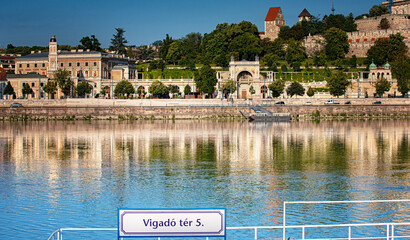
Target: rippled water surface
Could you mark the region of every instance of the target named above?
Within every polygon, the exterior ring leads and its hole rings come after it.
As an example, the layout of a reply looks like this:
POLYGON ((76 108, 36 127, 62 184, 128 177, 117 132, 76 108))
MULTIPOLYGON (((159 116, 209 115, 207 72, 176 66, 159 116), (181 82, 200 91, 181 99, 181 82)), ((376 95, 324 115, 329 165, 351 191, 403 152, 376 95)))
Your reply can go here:
MULTIPOLYGON (((282 225, 282 201, 355 200, 384 199, 410 199, 410 162, 409 121, 390 121, 329 122, 255 123, 198 121, 119 122, 115 121, 67 122, 0 122, 0 239, 46 239, 55 230, 62 227, 117 227, 117 208, 227 208, 227 227, 282 225)), ((310 224, 385 222, 410 222, 410 204, 388 204, 290 205, 287 209, 287 221, 289 225, 310 224)), ((116 233, 90 233, 86 235, 77 232, 64 234, 64 239, 116 239, 116 233)), ((253 232, 240 231, 234 233, 228 232, 228 239, 252 239, 253 232)), ((273 232, 260 232, 266 238, 279 237, 273 232)))

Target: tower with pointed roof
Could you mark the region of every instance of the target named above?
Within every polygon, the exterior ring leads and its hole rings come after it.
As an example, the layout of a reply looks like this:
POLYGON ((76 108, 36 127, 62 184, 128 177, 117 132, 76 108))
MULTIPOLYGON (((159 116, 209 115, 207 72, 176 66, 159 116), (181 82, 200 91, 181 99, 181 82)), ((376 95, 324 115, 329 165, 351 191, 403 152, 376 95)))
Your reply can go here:
POLYGON ((312 16, 305 7, 302 12, 299 14, 298 19, 299 17, 299 22, 302 22, 303 20, 310 21, 312 16))
POLYGON ((285 26, 285 20, 282 11, 280 7, 273 7, 271 8, 270 8, 265 19, 265 32, 261 33, 261 38, 268 38, 272 41, 278 38, 279 32, 281 27, 285 26))

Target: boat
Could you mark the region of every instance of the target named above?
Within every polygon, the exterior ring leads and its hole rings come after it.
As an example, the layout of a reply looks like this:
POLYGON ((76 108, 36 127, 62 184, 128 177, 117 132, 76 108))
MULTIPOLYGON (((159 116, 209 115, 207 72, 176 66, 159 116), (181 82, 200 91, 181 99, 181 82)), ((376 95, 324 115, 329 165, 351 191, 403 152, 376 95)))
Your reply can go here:
POLYGON ((239 111, 249 122, 256 121, 263 121, 267 122, 269 121, 280 122, 284 122, 291 121, 291 115, 288 113, 274 113, 271 111, 267 109, 260 106, 254 106, 250 108, 255 112, 249 114, 244 112, 240 110, 239 111))

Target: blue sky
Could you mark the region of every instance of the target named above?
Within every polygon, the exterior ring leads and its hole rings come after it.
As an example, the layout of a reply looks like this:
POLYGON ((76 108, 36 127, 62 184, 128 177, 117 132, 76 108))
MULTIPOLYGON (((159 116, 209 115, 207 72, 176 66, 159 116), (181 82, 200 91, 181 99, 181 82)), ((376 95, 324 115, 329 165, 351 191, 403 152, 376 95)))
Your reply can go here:
MULTIPOLYGON (((260 31, 264 30, 264 20, 270 7, 281 7, 284 14, 287 25, 291 26, 296 23, 298 14, 305 8, 314 16, 329 14, 332 6, 332 0, 215 0, 198 1, 192 0, 152 0, 148 1, 132 0, 69 0, 65 1, 59 0, 1 0, 0 5, 2 9, 0 16, 1 31, 0 36, 0 48, 4 48, 10 43, 16 46, 31 46, 35 45, 46 46, 51 35, 55 35, 59 45, 77 45, 82 37, 96 35, 103 47, 108 47, 117 26, 126 30, 125 36, 129 44, 138 46, 149 44, 155 41, 164 39, 167 33, 175 39, 180 38, 191 32, 210 33, 218 23, 238 23, 244 20, 254 23, 260 31)), ((356 16, 367 12, 374 4, 381 4, 383 0, 334 0, 336 12, 346 15, 351 12, 356 16)))

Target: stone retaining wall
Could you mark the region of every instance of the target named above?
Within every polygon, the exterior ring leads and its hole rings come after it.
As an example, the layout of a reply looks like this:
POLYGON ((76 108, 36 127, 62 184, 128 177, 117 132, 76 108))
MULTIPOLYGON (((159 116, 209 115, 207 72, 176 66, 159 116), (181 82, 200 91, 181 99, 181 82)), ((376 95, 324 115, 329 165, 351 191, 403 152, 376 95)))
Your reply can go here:
MULTIPOLYGON (((23 117, 35 119, 41 119, 59 117, 77 118, 94 118, 105 119, 109 118, 120 119, 182 119, 205 118, 238 118, 242 115, 238 111, 252 112, 251 107, 241 106, 215 106, 201 107, 197 106, 169 107, 160 106, 154 107, 128 107, 125 106, 121 107, 36 107, 14 108, 0 108, 0 117, 6 119, 9 117, 23 117)), ((322 105, 300 106, 279 106, 265 105, 266 108, 274 112, 285 113, 289 113, 294 116, 301 115, 301 116, 315 114, 318 110, 321 115, 338 114, 344 114, 348 115, 355 114, 400 114, 409 115, 410 111, 410 105, 322 105)))

